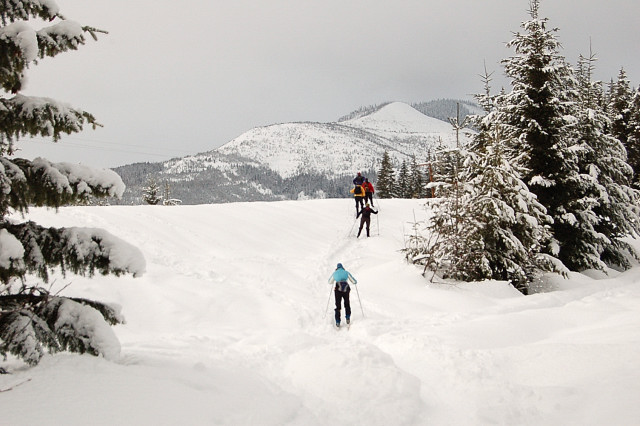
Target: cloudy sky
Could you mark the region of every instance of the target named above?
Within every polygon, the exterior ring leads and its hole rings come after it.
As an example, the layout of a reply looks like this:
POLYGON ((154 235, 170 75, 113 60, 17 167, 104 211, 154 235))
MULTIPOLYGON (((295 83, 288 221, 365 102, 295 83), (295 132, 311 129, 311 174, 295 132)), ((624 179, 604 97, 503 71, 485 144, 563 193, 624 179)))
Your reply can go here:
MULTIPOLYGON (((26 94, 51 97, 93 113, 105 127, 62 138, 59 144, 40 139, 19 141, 20 157, 43 156, 54 161, 72 161, 100 167, 111 167, 138 162, 152 162, 212 150, 256 126, 295 121, 333 121, 359 107, 389 101, 419 102, 440 98, 467 98, 483 89, 479 77, 485 66, 494 73, 495 90, 506 83, 499 62, 513 53, 504 46, 527 16, 528 0, 322 0, 57 0, 63 15, 72 20, 109 31, 96 42, 90 40, 82 49, 45 60, 30 70, 26 94)), ((637 27, 640 8, 638 0, 542 0, 541 15, 548 18, 564 47, 562 53, 572 63, 581 54, 589 54, 589 43, 599 59, 596 77, 608 81, 624 67, 633 86, 640 84, 640 32, 637 27)))

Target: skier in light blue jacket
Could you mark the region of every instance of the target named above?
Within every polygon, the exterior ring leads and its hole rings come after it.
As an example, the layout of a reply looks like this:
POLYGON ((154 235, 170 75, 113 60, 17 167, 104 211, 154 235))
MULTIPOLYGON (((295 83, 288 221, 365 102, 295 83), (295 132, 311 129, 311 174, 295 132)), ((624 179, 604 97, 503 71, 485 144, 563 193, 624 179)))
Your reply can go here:
POLYGON ((340 327, 341 319, 341 301, 344 300, 345 314, 347 324, 350 324, 351 308, 349 298, 350 289, 349 282, 353 284, 357 284, 357 280, 347 271, 346 271, 341 263, 338 263, 335 271, 334 271, 329 279, 329 284, 333 284, 335 281, 335 286, 334 291, 336 308, 335 309, 335 315, 336 327, 340 327))

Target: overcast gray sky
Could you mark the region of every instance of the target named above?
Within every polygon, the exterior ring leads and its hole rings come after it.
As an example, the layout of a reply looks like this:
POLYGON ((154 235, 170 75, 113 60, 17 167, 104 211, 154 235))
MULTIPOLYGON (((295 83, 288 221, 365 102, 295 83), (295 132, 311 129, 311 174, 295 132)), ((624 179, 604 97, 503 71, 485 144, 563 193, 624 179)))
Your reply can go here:
MULTIPOLYGON (((514 53, 504 45, 527 17, 528 0, 319 0, 56 0, 65 17, 109 31, 96 42, 91 40, 79 50, 45 60, 30 69, 27 95, 52 97, 93 113, 105 127, 65 137, 57 144, 39 139, 18 141, 19 155, 30 158, 40 155, 53 161, 72 161, 104 168, 144 161, 154 162, 210 150, 257 126, 292 121, 333 121, 359 107, 389 101, 417 102, 441 98, 467 98, 483 89, 480 79, 485 64, 494 73, 495 90, 506 84, 499 62, 514 53)), ((608 81, 624 66, 633 86, 640 84, 640 1, 631 0, 541 0, 541 16, 549 18, 551 27, 558 27, 564 56, 574 64, 579 54, 588 54, 590 42, 598 58, 596 78, 608 81)))

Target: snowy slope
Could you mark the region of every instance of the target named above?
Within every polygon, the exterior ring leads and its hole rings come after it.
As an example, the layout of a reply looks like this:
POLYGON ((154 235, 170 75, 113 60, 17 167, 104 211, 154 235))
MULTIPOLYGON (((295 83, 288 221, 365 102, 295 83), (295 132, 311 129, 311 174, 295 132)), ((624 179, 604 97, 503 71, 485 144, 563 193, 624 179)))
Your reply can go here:
POLYGON ((1 424, 14 425, 427 425, 636 425, 640 416, 640 268, 598 279, 576 274, 569 280, 556 279, 557 291, 525 297, 503 283, 431 285, 420 274, 421 270, 405 263, 399 251, 415 215, 419 219, 427 214, 416 200, 380 200, 380 214, 374 217, 372 238, 354 239, 352 200, 317 200, 165 207, 157 206, 72 207, 53 211, 34 208, 28 218, 50 226, 81 225, 104 228, 139 247, 147 259, 147 273, 140 278, 122 277, 58 277, 51 290, 120 304, 128 323, 114 328, 123 346, 119 362, 71 354, 48 356, 35 368, 26 368, 12 358, 0 364, 14 374, 0 376, 1 424), (333 328, 327 279, 339 261, 358 278, 358 293, 352 293, 353 324, 350 330, 333 328))
POLYGON ((290 177, 297 174, 310 171, 320 171, 331 175, 338 174, 354 174, 358 170, 371 168, 375 163, 374 152, 378 151, 377 146, 385 146, 387 141, 375 135, 333 123, 286 123, 252 129, 217 150, 223 153, 240 155, 264 164, 284 177, 290 177))
POLYGON ((219 148, 219 152, 243 156, 267 165, 284 177, 289 177, 298 173, 311 170, 333 175, 340 174, 354 175, 359 170, 377 169, 383 153, 387 151, 399 163, 415 155, 421 161, 441 143, 447 146, 455 144, 455 133, 449 124, 422 114, 407 104, 394 102, 367 116, 338 123, 288 123, 256 128, 249 131, 219 148))
POLYGON ((405 138, 412 135, 441 135, 449 137, 452 135, 452 126, 448 123, 425 115, 415 109, 409 105, 401 102, 394 102, 389 104, 369 115, 356 119, 343 122, 344 124, 384 135, 390 138, 405 138))

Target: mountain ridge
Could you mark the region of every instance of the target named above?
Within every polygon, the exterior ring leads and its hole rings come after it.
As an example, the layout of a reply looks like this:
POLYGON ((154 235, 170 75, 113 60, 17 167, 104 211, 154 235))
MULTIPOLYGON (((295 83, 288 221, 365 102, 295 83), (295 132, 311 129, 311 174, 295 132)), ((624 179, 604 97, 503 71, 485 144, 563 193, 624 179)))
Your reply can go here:
POLYGON ((435 118, 427 116, 410 105, 400 102, 389 102, 346 120, 326 123, 318 122, 290 122, 257 127, 251 129, 216 149, 163 162, 155 166, 138 167, 134 164, 113 169, 120 174, 128 188, 120 204, 140 204, 145 183, 150 177, 170 185, 173 198, 181 199, 184 204, 193 204, 238 201, 265 201, 311 197, 315 198, 348 196, 349 177, 361 171, 374 180, 384 151, 388 152, 393 162, 398 165, 414 156, 420 161, 424 160, 438 148, 455 145, 455 133, 451 125, 435 118))

